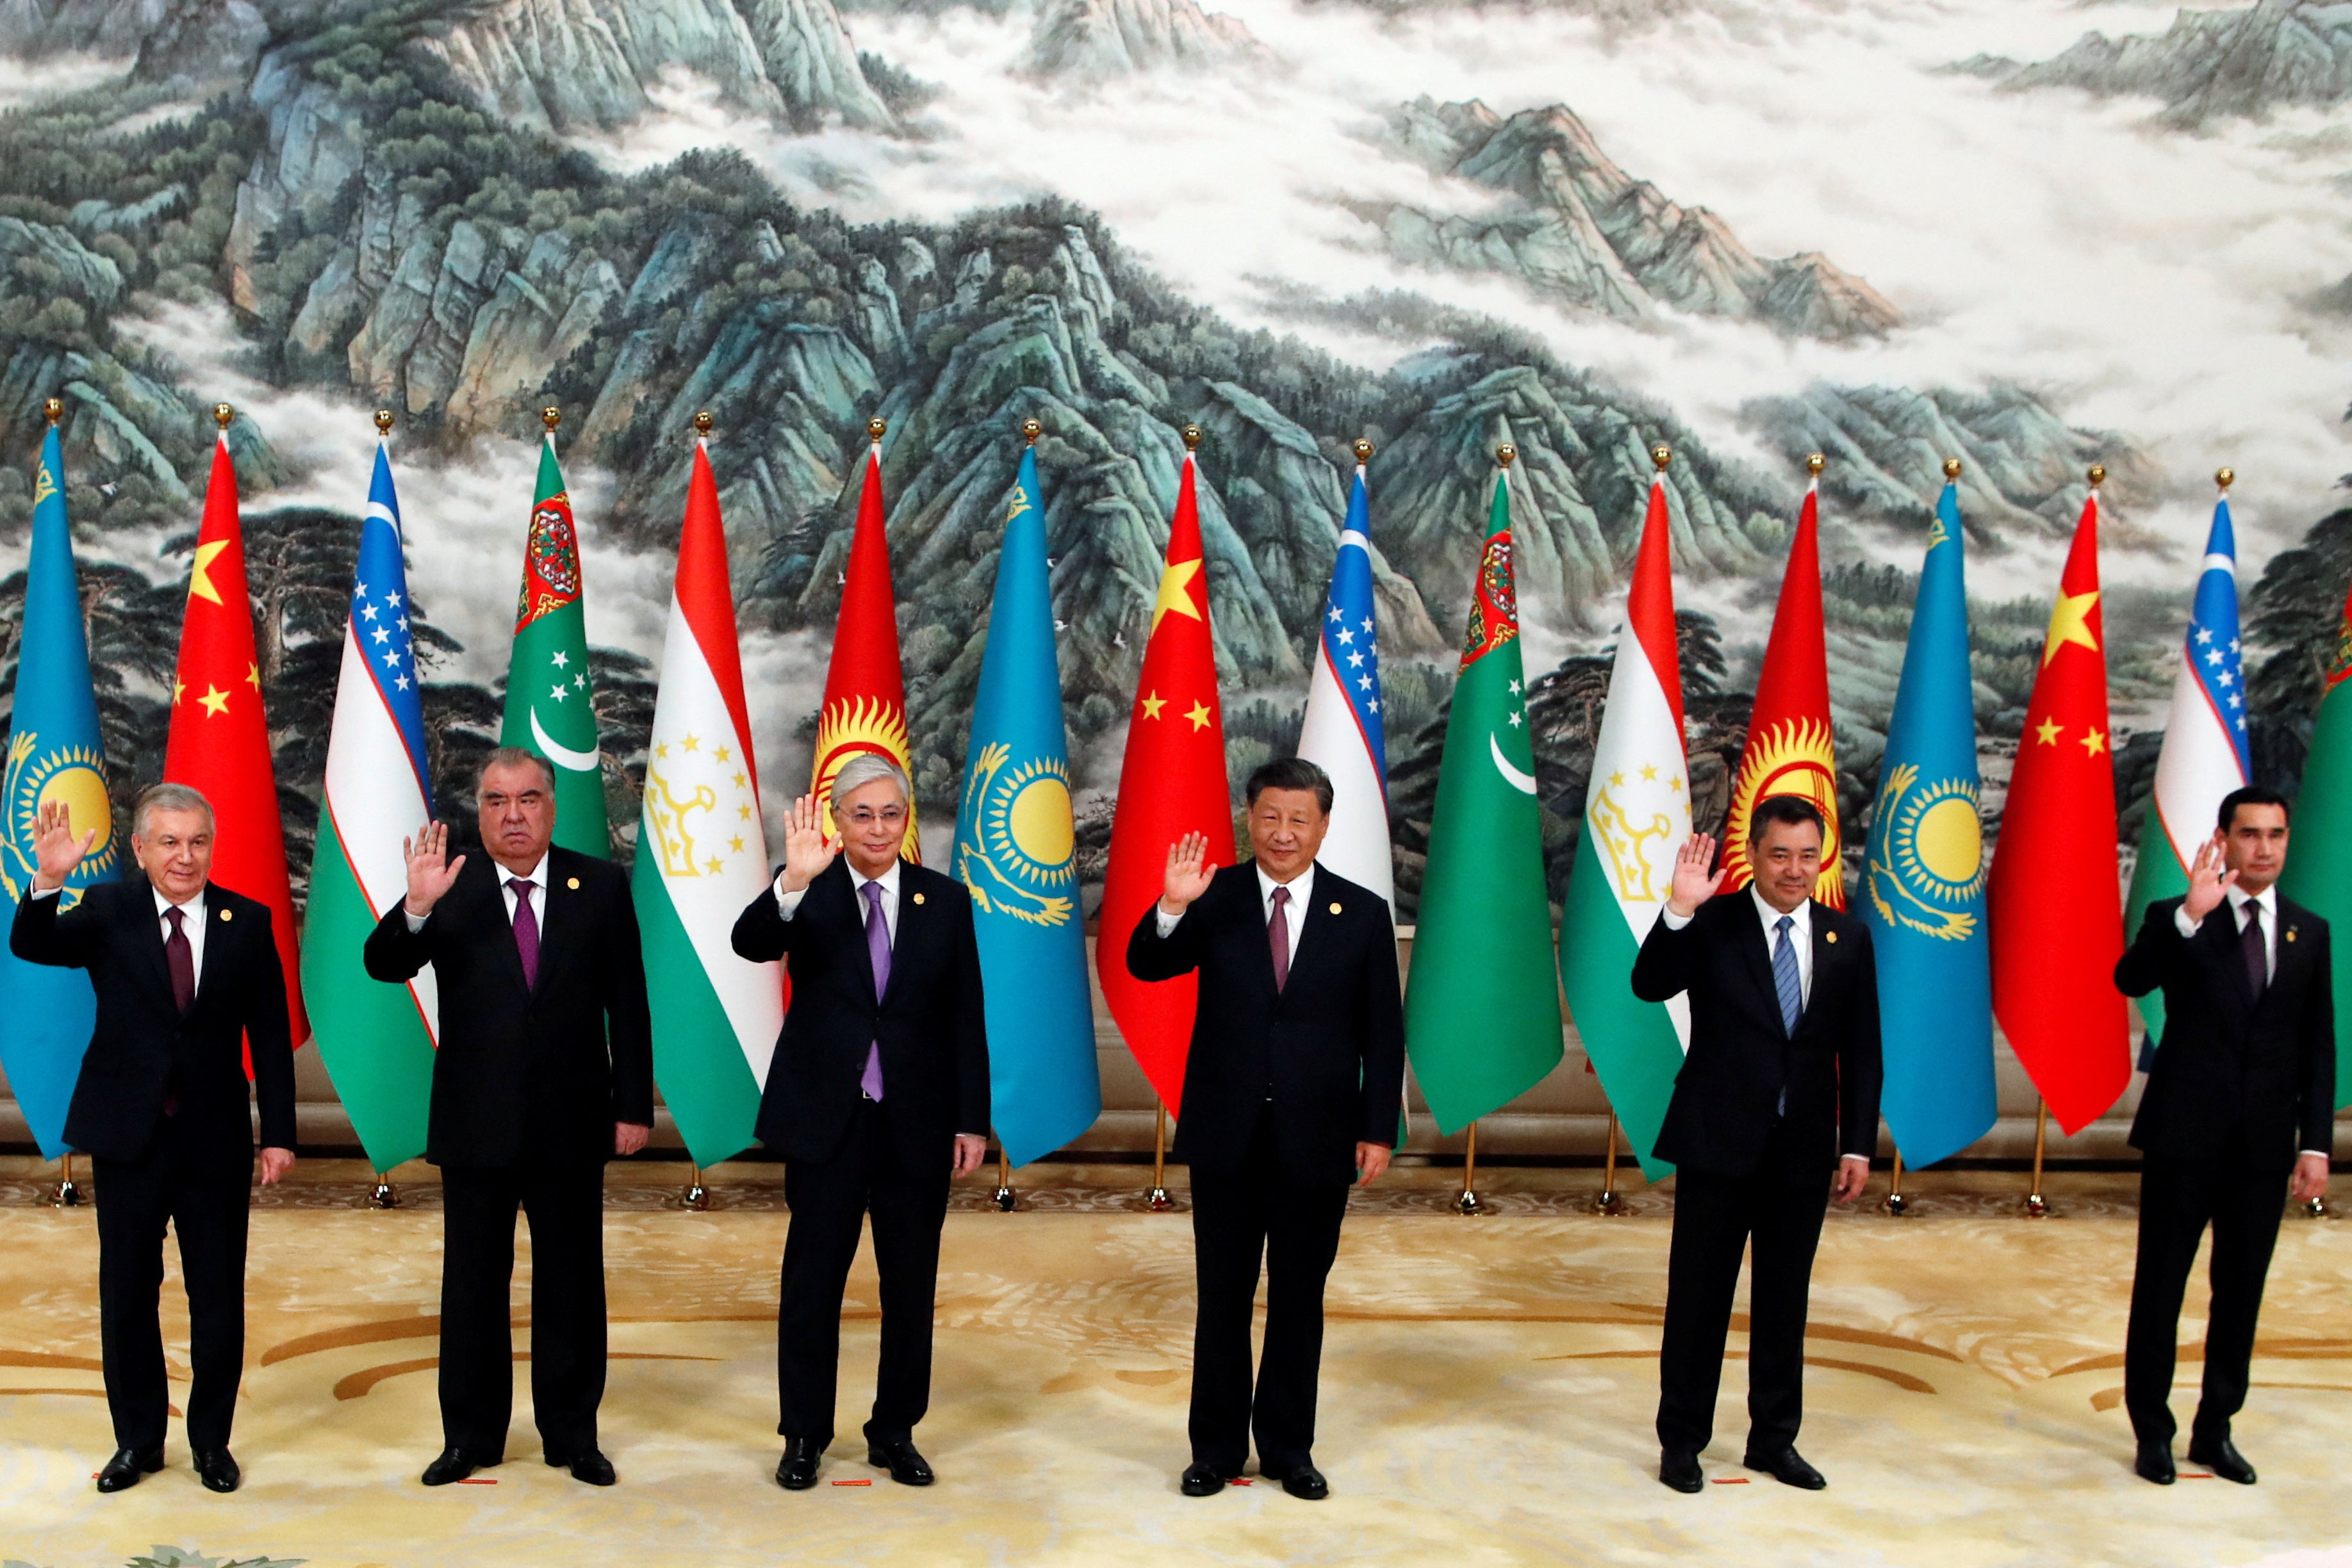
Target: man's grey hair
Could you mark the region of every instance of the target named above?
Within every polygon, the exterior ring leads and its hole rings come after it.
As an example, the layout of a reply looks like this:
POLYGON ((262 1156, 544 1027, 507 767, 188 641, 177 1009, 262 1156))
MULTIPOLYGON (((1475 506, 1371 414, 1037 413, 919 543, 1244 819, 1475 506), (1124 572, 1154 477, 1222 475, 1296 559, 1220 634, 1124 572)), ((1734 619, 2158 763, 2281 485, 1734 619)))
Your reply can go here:
POLYGON ((160 783, 144 789, 136 799, 132 814, 134 835, 145 836, 152 815, 158 811, 203 811, 208 831, 215 825, 213 806, 200 791, 183 784, 160 783))
POLYGON ((837 816, 840 802, 858 789, 879 779, 888 779, 898 792, 902 803, 911 805, 911 784, 907 773, 888 758, 870 751, 861 751, 844 763, 833 779, 830 798, 837 816))
POLYGON ((503 767, 528 767, 536 768, 542 776, 551 800, 557 782, 552 762, 538 753, 521 747, 501 746, 492 750, 484 760, 478 780, 477 797, 482 792, 482 781, 492 768, 503 767))

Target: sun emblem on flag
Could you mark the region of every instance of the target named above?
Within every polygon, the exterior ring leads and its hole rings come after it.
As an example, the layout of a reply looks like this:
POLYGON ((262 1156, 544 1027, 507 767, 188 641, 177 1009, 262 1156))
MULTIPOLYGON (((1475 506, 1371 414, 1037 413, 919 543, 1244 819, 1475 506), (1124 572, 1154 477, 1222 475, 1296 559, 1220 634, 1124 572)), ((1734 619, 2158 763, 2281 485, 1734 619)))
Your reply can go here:
POLYGON ((1790 795, 1808 800, 1822 811, 1825 824, 1821 873, 1816 883, 1816 897, 1843 908, 1842 840, 1838 826, 1833 744, 1830 726, 1814 717, 1780 722, 1760 735, 1752 735, 1735 788, 1723 836, 1725 864, 1737 875, 1753 875, 1747 852, 1752 813, 1757 803, 1772 796, 1790 795))
POLYGON ((1013 767, 1007 746, 994 742, 984 748, 975 766, 971 787, 978 800, 976 841, 958 841, 958 872, 981 912, 999 912, 1033 925, 1052 926, 1066 924, 1075 914, 1076 886, 1073 816, 1066 765, 1055 759, 1034 758, 1013 767))
MULTIPOLYGON (((821 811, 830 808, 833 781, 843 766, 859 752, 872 752, 887 758, 904 770, 909 768, 909 756, 906 720, 903 710, 877 699, 861 696, 830 704, 822 710, 815 744, 816 759, 813 787, 821 811)), ((904 858, 918 861, 914 802, 908 801, 908 831, 905 842, 904 858)))
POLYGON ((1977 785, 1965 779, 1948 778, 1921 786, 1916 766, 1905 763, 1890 773, 1874 824, 1865 878, 1869 896, 1883 920, 1944 940, 1965 940, 1976 932, 1978 916, 1967 907, 1981 896, 1985 880, 1977 785))
MULTIPOLYGON (((4 801, 7 831, 0 842, 0 883, 12 901, 21 897, 37 867, 30 851, 40 810, 52 803, 63 803, 76 835, 96 830, 97 837, 76 874, 79 879, 102 878, 115 871, 120 856, 100 754, 92 747, 65 747, 43 752, 37 732, 26 731, 11 738, 5 774, 0 776, 0 801, 4 801)), ((68 908, 80 898, 79 889, 68 889, 68 908)))

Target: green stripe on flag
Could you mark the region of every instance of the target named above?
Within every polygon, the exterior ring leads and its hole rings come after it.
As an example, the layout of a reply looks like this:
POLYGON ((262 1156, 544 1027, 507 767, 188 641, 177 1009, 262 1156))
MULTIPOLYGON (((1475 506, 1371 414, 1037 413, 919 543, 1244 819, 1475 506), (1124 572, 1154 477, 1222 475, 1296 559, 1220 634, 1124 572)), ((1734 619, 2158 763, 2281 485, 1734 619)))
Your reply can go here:
POLYGON ((1640 1000, 1631 990, 1631 972, 1639 949, 1604 867, 1591 862, 1600 852, 1586 841, 1586 828, 1580 818, 1578 853, 1564 903, 1560 944, 1561 978, 1571 1019, 1647 1181, 1654 1183, 1672 1174, 1675 1166, 1652 1154, 1685 1058, 1672 1018, 1664 1006, 1640 1000))
POLYGON ((633 869, 643 954, 653 1001, 652 1029, 656 1074, 667 1105, 694 1163, 707 1168, 752 1145, 761 1093, 732 1023, 709 982, 704 964, 679 919, 654 852, 641 848, 633 869))
POLYGON ((302 993, 321 1059, 371 1164, 381 1172, 425 1153, 435 1051, 430 1036, 407 986, 380 982, 366 975, 362 957, 364 942, 378 922, 353 873, 331 815, 322 820, 315 852, 300 958, 302 993))
MULTIPOLYGON (((2126 904, 2126 943, 2136 940, 2148 905, 2162 899, 2183 895, 2188 890, 2188 876, 2173 850, 2152 796, 2147 802, 2137 849, 2137 858, 2126 904)), ((2163 996, 2160 988, 2135 1000, 2152 1040, 2160 1046, 2165 1018, 2163 996)))
MULTIPOLYGON (((2352 941, 2352 680, 2339 680, 2324 695, 2314 725, 2311 744, 2293 820, 2290 851, 2280 891, 2331 923, 2331 944, 2339 932, 2352 941)), ((2336 959, 2333 980, 2338 1058, 2336 1088, 2338 1109, 2352 1102, 2352 959, 2336 959)))

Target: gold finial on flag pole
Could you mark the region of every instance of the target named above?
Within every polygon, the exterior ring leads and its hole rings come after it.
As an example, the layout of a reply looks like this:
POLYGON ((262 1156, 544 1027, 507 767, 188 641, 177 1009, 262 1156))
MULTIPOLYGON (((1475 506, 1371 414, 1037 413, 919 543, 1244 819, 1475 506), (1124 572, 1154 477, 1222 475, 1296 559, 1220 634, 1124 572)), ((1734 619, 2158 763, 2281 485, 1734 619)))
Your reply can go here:
POLYGON ((224 433, 229 427, 235 416, 231 405, 224 402, 216 403, 213 410, 213 415, 219 429, 224 433))
POLYGON ((2107 472, 2104 465, 2093 464, 2086 472, 2086 477, 2089 486, 2095 491, 2105 481, 2107 472))
POLYGON ((1957 482, 1962 471, 1962 464, 1960 458, 1946 458, 1941 467, 1948 481, 1957 482))
POLYGON ((388 438, 394 423, 394 416, 389 409, 377 409, 373 417, 373 423, 379 433, 380 438, 388 438))
POLYGON ((1044 427, 1041 421, 1034 416, 1023 419, 1020 429, 1026 446, 1033 448, 1044 433, 1044 427))
POLYGON ((1817 479, 1824 469, 1826 461, 1824 455, 1819 452, 1809 454, 1804 462, 1804 465, 1810 476, 1817 479))
POLYGON ((64 411, 63 399, 57 397, 51 397, 44 401, 43 413, 47 423, 53 427, 58 425, 61 421, 64 411))
POLYGON ((2217 470, 2215 479, 2219 488, 2226 492, 2232 484, 2235 476, 2233 468, 2225 466, 2217 470))
POLYGON ((1373 443, 1368 438, 1360 437, 1352 444, 1352 452, 1359 465, 1363 465, 1368 464, 1376 450, 1373 443))
POLYGON ((714 423, 713 417, 708 410, 699 410, 693 417, 692 421, 699 438, 708 439, 714 423))
POLYGON ((1496 455, 1498 465, 1507 471, 1511 466, 1517 455, 1517 449, 1514 444, 1507 442, 1498 445, 1496 449, 1496 455))
POLYGON ((2042 1189, 2048 1119, 2046 1099, 2037 1098, 2037 1119, 2032 1173, 2031 1187, 2021 1205, 2024 1215, 2031 1218, 2046 1218, 2052 1210, 2042 1189))
POLYGON ((1180 434, 1188 452, 1196 451, 1203 437, 1203 432, 1197 423, 1187 423, 1180 430, 1180 434))
POLYGON ((1483 1216, 1486 1211, 1475 1191, 1475 1179, 1476 1157, 1476 1124, 1475 1119, 1468 1127, 1465 1149, 1463 1187, 1454 1205, 1455 1213, 1467 1217, 1483 1216))
POLYGON ((561 423, 562 413, 560 408, 554 405, 545 405, 541 411, 540 416, 546 432, 551 437, 561 423))
POLYGON ((878 415, 869 419, 866 424, 866 430, 870 440, 877 445, 887 433, 887 422, 878 415))
POLYGON ((1666 470, 1672 460, 1672 448, 1662 442, 1650 447, 1650 455, 1655 468, 1661 475, 1666 470))
POLYGON ((1620 1216, 1626 1212, 1626 1207, 1622 1197, 1614 1189, 1614 1174, 1617 1161, 1620 1124, 1618 1117, 1612 1107, 1609 1120, 1602 1190, 1597 1196, 1592 1206, 1593 1212, 1606 1216, 1620 1216))

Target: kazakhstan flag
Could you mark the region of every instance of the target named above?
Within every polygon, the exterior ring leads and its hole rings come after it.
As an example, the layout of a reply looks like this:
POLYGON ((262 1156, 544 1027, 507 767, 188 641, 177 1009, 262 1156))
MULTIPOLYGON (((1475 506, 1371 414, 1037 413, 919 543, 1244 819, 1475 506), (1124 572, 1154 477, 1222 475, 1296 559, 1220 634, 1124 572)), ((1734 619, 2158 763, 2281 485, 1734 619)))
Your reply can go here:
MULTIPOLYGON (((0 791, 0 884, 9 902, 8 919, 29 887, 35 868, 34 828, 41 806, 63 802, 77 835, 96 830, 97 839, 60 896, 70 902, 90 883, 114 880, 124 859, 114 829, 64 496, 59 432, 50 427, 35 477, 35 501, 13 711, 0 791)), ((95 996, 86 972, 25 964, 0 947, 0 1061, 43 1156, 54 1159, 68 1152, 63 1134, 68 1108, 95 1019, 95 996)))
POLYGON ((1011 1164, 1020 1166, 1057 1149, 1089 1129, 1100 1113, 1100 1092, 1074 846, 1074 826, 1040 486, 1033 450, 1024 453, 1010 498, 971 727, 955 838, 955 873, 971 891, 985 992, 995 1131, 1011 1164))
POLYGON ((1989 1132, 1996 1119, 1983 858, 1961 529, 1956 485, 1948 482, 1939 499, 1922 571, 1868 838, 1862 914, 1871 927, 1879 980, 1885 1061, 1884 1115, 1904 1161, 1914 1166, 1932 1166, 1989 1132))

